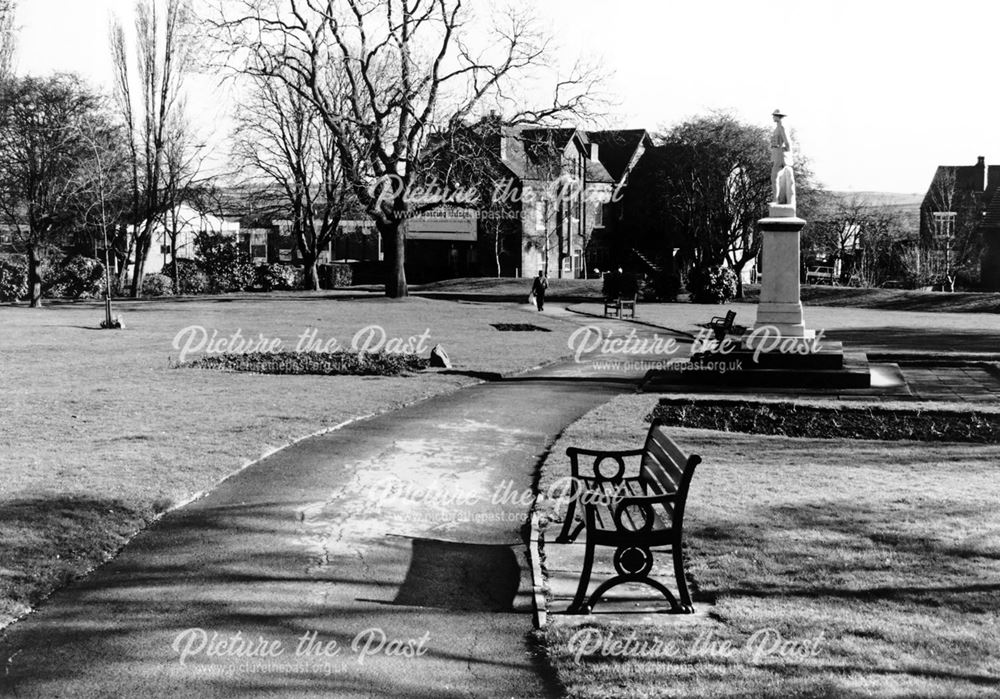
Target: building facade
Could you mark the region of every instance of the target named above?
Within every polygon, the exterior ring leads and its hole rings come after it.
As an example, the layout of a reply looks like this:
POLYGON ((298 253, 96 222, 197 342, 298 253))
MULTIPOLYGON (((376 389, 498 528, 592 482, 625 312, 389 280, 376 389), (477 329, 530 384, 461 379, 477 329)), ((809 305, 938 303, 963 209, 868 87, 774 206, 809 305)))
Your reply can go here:
POLYGON ((978 268, 981 288, 994 291, 1000 290, 1000 199, 996 196, 1000 183, 1000 166, 994 165, 987 166, 984 157, 979 157, 975 165, 963 166, 939 166, 921 205, 920 236, 922 246, 932 253, 935 265, 948 275, 966 268, 978 268))

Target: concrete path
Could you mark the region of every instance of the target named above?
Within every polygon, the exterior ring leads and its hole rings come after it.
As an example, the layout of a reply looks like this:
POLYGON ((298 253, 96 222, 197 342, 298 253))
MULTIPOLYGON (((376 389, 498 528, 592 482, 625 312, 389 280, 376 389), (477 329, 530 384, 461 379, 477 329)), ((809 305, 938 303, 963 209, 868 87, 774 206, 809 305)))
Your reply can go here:
MULTIPOLYGON (((565 426, 619 392, 631 391, 641 373, 616 370, 601 378, 593 366, 569 361, 513 379, 479 385, 362 422, 298 444, 251 466, 201 499, 164 517, 85 581, 57 593, 35 613, 11 627, 0 643, 0 696, 27 697, 313 697, 545 697, 559 694, 528 643, 531 626, 530 578, 522 532, 532 500, 531 485, 539 460, 565 426)), ((612 321, 598 321, 622 334, 632 328, 612 321)))

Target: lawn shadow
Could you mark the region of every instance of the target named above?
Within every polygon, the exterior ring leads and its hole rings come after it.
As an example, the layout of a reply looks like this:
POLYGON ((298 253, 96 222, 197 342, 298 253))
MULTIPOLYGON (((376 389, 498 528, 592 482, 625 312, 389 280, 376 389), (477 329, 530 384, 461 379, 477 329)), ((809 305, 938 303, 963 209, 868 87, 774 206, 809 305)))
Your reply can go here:
POLYGON ((1000 329, 995 330, 988 327, 972 329, 916 326, 854 327, 840 328, 827 332, 824 339, 843 342, 846 349, 859 346, 876 351, 912 351, 915 347, 926 353, 941 352, 954 352, 971 353, 976 352, 991 353, 996 352, 1000 346, 1000 329))
POLYGON ((823 501, 804 504, 787 504, 757 507, 746 520, 715 522, 708 526, 695 524, 689 532, 698 557, 721 555, 752 540, 768 539, 763 556, 774 559, 774 568, 788 572, 787 577, 763 570, 756 577, 728 580, 721 573, 715 586, 700 580, 703 594, 713 599, 723 595, 769 598, 795 597, 809 599, 885 601, 928 608, 947 607, 955 612, 973 614, 988 613, 1000 605, 1000 582, 984 582, 1000 560, 1000 552, 962 542, 949 542, 936 534, 942 529, 926 519, 931 510, 951 522, 982 517, 981 507, 938 502, 933 505, 914 506, 913 512, 888 510, 879 503, 872 504, 823 501), (778 544, 786 539, 774 534, 787 530, 789 543, 778 544), (832 584, 832 579, 842 579, 844 583, 832 584), (766 536, 760 525, 767 522, 766 536))

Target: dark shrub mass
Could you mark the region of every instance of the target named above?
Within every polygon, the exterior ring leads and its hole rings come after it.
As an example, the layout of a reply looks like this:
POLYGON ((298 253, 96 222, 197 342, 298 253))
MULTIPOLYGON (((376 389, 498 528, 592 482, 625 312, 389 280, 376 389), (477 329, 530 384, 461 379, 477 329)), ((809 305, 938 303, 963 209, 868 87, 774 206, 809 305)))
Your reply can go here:
POLYGON ((841 438, 896 441, 905 440, 949 442, 1000 443, 1000 413, 968 411, 886 409, 866 406, 835 406, 827 407, 799 405, 790 402, 698 401, 687 399, 663 399, 646 419, 657 418, 670 425, 730 432, 812 438, 841 438))
POLYGON ((421 370, 428 366, 430 360, 413 355, 376 352, 361 353, 341 351, 337 352, 305 352, 283 351, 212 355, 207 355, 186 363, 184 367, 267 374, 297 374, 395 376, 421 370))

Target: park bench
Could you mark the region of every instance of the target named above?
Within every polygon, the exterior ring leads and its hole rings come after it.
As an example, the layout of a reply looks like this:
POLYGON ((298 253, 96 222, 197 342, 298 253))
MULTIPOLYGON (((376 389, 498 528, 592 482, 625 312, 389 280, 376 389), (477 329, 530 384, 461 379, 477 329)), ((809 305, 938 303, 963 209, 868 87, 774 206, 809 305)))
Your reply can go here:
POLYGON ((826 266, 807 267, 806 278, 806 282, 820 284, 825 283, 831 285, 837 285, 834 268, 826 266))
POLYGON ((735 311, 729 310, 724 317, 720 316, 714 317, 709 321, 709 327, 714 333, 716 340, 720 342, 732 331, 735 319, 737 315, 735 311))
POLYGON ((623 451, 603 451, 571 447, 567 451, 571 464, 573 492, 563 526, 556 541, 563 544, 574 541, 581 530, 585 530, 585 555, 578 588, 568 613, 589 613, 608 590, 620 584, 635 582, 645 583, 660 592, 670 603, 672 612, 692 613, 693 609, 685 578, 682 554, 683 516, 690 483, 697 465, 702 459, 696 455, 686 456, 669 437, 661 423, 653 421, 642 449, 623 451), (601 583, 588 599, 588 592, 596 546, 615 547, 613 562, 617 575, 601 583), (667 547, 672 555, 674 576, 678 593, 677 598, 659 581, 650 576, 654 562, 652 548, 667 547), (641 456, 637 476, 625 477, 625 458, 641 456), (592 473, 585 473, 580 463, 580 457, 593 457, 592 473), (615 472, 609 475, 603 474, 601 466, 607 459, 615 464, 615 472))
POLYGON ((628 317, 635 319, 636 295, 628 297, 621 296, 613 298, 605 298, 604 303, 604 316, 609 318, 612 314, 618 318, 623 318, 628 317))

